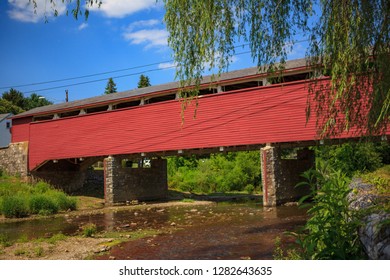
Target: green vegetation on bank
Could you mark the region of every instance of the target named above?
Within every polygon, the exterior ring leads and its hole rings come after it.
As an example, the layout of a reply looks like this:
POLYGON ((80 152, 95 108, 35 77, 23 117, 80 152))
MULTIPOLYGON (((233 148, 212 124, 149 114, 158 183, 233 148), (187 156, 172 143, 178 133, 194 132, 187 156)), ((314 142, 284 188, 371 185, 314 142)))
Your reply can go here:
POLYGON ((197 159, 195 156, 189 157, 178 157, 168 158, 168 180, 170 188, 182 191, 187 191, 197 193, 223 193, 235 191, 245 191, 249 193, 260 191, 261 178, 260 171, 260 158, 258 150, 250 152, 233 152, 225 154, 213 154, 209 157, 205 157, 197 159))
POLYGON ((56 190, 46 183, 41 181, 33 184, 26 183, 15 177, 11 177, 4 175, 0 175, 0 214, 4 215, 7 218, 15 218, 26 217, 32 214, 47 215, 56 213, 60 211, 75 210, 77 205, 76 199, 68 196, 64 193, 62 191, 56 190))
POLYGON ((374 171, 386 164, 390 164, 390 145, 386 142, 373 143, 371 142, 362 142, 360 143, 346 143, 341 145, 325 146, 316 147, 315 150, 316 154, 316 158, 319 158, 329 163, 333 168, 342 172, 349 177, 352 177, 358 173, 365 173, 374 171))
MULTIPOLYGON (((260 156, 259 151, 252 151, 248 152, 232 152, 225 154, 213 154, 208 157, 204 156, 199 158, 195 156, 187 157, 176 157, 168 158, 168 183, 170 188, 175 190, 209 194, 212 193, 245 192, 249 193, 261 191, 261 177, 260 156)), ((348 143, 339 145, 314 147, 316 158, 327 162, 333 169, 338 170, 350 178, 357 174, 361 175, 376 170, 386 164, 390 164, 390 145, 386 142, 373 143, 369 142, 363 142, 359 143, 348 143)), ((284 150, 282 154, 286 158, 294 158, 294 150, 284 150)))
POLYGON ((389 153, 389 145, 385 143, 374 144, 370 143, 357 143, 338 146, 316 148, 317 158, 316 169, 309 170, 303 174, 304 181, 298 185, 309 185, 311 189, 311 194, 301 199, 301 203, 305 202, 309 197, 311 200, 310 204, 300 204, 311 208, 308 210, 309 218, 306 224, 298 231, 287 233, 295 238, 296 244, 291 248, 282 248, 280 238, 276 239, 274 259, 361 259, 366 258, 358 234, 358 229, 362 224, 362 218, 370 213, 384 212, 389 214, 390 176, 389 153), (349 184, 352 177, 359 177, 365 182, 374 186, 371 190, 365 190, 375 195, 376 199, 370 208, 361 210, 350 208, 350 200, 348 196, 351 192, 357 191, 350 188, 349 184))

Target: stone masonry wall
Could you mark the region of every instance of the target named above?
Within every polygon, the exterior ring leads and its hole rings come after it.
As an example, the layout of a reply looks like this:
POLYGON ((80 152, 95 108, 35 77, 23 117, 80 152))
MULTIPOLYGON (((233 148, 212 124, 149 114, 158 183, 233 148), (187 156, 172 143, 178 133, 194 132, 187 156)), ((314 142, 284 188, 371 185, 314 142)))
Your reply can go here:
POLYGON ((57 189, 59 189, 69 194, 71 194, 76 191, 83 187, 86 176, 86 172, 74 171, 63 171, 59 172, 53 171, 47 171, 43 172, 31 172, 31 180, 40 180, 44 181, 48 183, 57 189))
POLYGON ((291 202, 296 200, 309 192, 308 188, 295 188, 296 184, 302 181, 300 174, 314 166, 314 152, 306 149, 299 151, 297 159, 281 160, 281 151, 279 147, 267 146, 261 149, 261 159, 263 194, 263 206, 276 206, 287 202, 291 202))
POLYGON ((43 166, 36 171, 32 171, 30 174, 32 180, 42 180, 49 183, 56 188, 70 194, 82 188, 85 182, 87 170, 80 170, 80 166, 72 164, 64 160, 60 160, 56 163, 51 162, 53 161, 49 161, 43 166))
POLYGON ((163 159, 156 159, 151 161, 151 168, 140 168, 122 167, 120 158, 109 157, 105 159, 105 196, 106 204, 111 204, 124 202, 134 200, 155 200, 165 198, 167 194, 167 162, 163 159))
POLYGON ((309 194, 310 190, 309 186, 294 187, 303 180, 302 173, 306 171, 315 166, 315 160, 314 151, 304 149, 306 150, 299 150, 298 152, 297 159, 281 159, 281 172, 279 180, 280 180, 279 188, 277 190, 278 204, 281 204, 287 202, 295 201, 305 195, 309 194))
POLYGON ((11 143, 8 148, 4 148, 0 149, 0 169, 6 173, 13 176, 21 176, 22 178, 26 178, 28 174, 28 142, 20 142, 18 143, 11 143))

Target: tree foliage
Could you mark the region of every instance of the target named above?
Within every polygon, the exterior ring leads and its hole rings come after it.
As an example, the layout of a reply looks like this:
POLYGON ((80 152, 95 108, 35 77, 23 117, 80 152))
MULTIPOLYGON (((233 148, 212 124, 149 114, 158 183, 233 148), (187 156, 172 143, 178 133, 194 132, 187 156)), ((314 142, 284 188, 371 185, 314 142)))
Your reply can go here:
POLYGON ((316 158, 319 158, 329 163, 335 170, 339 170, 351 178, 357 172, 364 172, 373 171, 381 167, 385 163, 387 163, 390 147, 387 142, 377 143, 363 142, 361 143, 346 143, 341 145, 325 146, 320 146, 315 148, 316 154, 316 158))
POLYGON ((245 191, 252 193, 256 187, 259 191, 261 182, 260 173, 260 157, 258 152, 234 152, 226 154, 213 154, 208 157, 197 159, 193 156, 188 158, 182 157, 174 157, 168 159, 168 176, 169 186, 175 189, 200 193, 226 192, 235 191, 245 191))
POLYGON ((9 101, 5 99, 1 98, 0 99, 0 114, 11 113, 15 115, 23 112, 23 109, 15 105, 9 101))
POLYGON ((34 93, 28 97, 24 97, 23 93, 17 90, 11 88, 8 92, 4 92, 0 100, 0 113, 9 113, 18 114, 24 111, 30 110, 34 108, 53 104, 46 99, 34 93))
POLYGON ((321 70, 325 68, 330 77, 331 85, 324 88, 322 83, 313 82, 310 86, 311 95, 317 102, 315 108, 307 107, 308 118, 315 110, 317 117, 317 122, 323 136, 334 135, 355 127, 361 132, 379 133, 385 131, 389 118, 390 96, 390 70, 387 66, 390 62, 390 34, 389 30, 390 0, 346 0, 342 1, 334 0, 311 1, 307 0, 222 0, 215 1, 192 0, 164 0, 166 10, 165 21, 170 35, 168 41, 174 53, 174 58, 178 65, 177 76, 187 85, 192 83, 199 84, 206 66, 218 68, 220 72, 227 69, 231 57, 235 52, 237 42, 249 43, 252 57, 259 66, 267 65, 263 70, 283 69, 289 50, 294 42, 294 35, 299 33, 309 37, 310 45, 306 53, 309 66, 321 70), (312 16, 316 9, 320 14, 312 16))
POLYGON ((139 77, 138 88, 142 88, 151 86, 150 81, 148 76, 141 74, 140 79, 139 77))
POLYGON ((109 79, 106 86, 104 94, 109 94, 117 92, 116 84, 115 83, 112 78, 109 78, 109 79))
MULTIPOLYGON (((192 84, 199 85, 204 70, 217 68, 219 73, 228 69, 231 57, 235 54, 236 44, 248 44, 254 61, 265 70, 283 69, 289 51, 294 43, 297 34, 308 37, 310 45, 306 53, 308 66, 316 69, 314 78, 323 73, 330 76, 330 87, 316 82, 311 83, 309 99, 313 98, 316 102, 314 108, 308 104, 307 111, 307 118, 316 115, 319 132, 324 136, 336 135, 346 130, 357 129, 357 133, 380 133, 385 131, 389 120, 390 100, 390 26, 390 0, 226 0, 163 0, 166 9, 165 20, 169 35, 168 42, 174 53, 174 59, 177 65, 177 76, 184 86, 192 84)), ((76 0, 66 0, 67 3, 73 3, 72 14, 76 18, 80 15, 89 16, 88 6, 101 4, 99 0, 88 0, 84 1, 76 0)), ((198 93, 196 91, 182 91, 184 97, 198 93)), ((54 0, 50 0, 53 7, 54 0)))

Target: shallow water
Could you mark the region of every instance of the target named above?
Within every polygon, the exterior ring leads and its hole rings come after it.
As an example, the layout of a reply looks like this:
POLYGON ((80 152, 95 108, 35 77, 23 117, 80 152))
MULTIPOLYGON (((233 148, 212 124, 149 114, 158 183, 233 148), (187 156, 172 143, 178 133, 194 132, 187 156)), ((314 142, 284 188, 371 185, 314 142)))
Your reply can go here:
POLYGON ((103 259, 111 257, 118 259, 238 259, 242 258, 261 259, 268 259, 272 258, 275 237, 287 230, 291 230, 305 222, 306 214, 304 210, 292 206, 288 207, 284 206, 278 207, 271 210, 263 209, 262 204, 250 203, 219 203, 197 206, 189 203, 184 206, 177 206, 156 208, 146 206, 141 209, 133 209, 122 211, 114 210, 99 214, 59 217, 0 224, 0 233, 6 235, 12 240, 16 240, 22 237, 30 239, 48 236, 58 233, 70 235, 78 234, 83 224, 92 223, 97 225, 99 231, 136 231, 144 229, 163 230, 164 234, 153 237, 127 242, 111 249, 110 254, 98 257, 103 259))

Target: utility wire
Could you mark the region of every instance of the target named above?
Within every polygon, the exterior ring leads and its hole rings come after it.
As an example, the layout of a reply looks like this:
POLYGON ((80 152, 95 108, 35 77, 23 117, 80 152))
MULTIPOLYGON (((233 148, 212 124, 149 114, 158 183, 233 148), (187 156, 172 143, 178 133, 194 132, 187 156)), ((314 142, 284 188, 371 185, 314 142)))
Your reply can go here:
MULTIPOLYGON (((34 83, 30 84, 26 84, 18 86, 4 87, 0 87, 0 89, 17 88, 29 86, 46 84, 64 81, 74 80, 84 78, 97 76, 101 75, 114 73, 142 68, 161 64, 164 63, 174 62, 172 60, 165 61, 159 62, 143 65, 122 69, 104 72, 93 74, 75 77, 55 80, 44 82, 34 83)), ((108 79, 107 77, 99 79, 81 82, 68 84, 40 89, 32 90, 23 93, 27 94, 39 92, 57 89, 70 87, 92 83, 104 81, 108 79)), ((139 72, 122 75, 110 77, 117 79, 132 76, 169 69, 176 68, 176 65, 170 66, 146 70, 139 72)), ((244 52, 237 53, 233 55, 241 55, 251 53, 251 51, 246 51, 244 52)), ((304 42, 309 40, 305 39, 294 42, 294 44, 304 42)), ((233 48, 243 47, 249 44, 250 43, 238 45, 233 48)))
MULTIPOLYGON (((80 79, 86 78, 103 75, 108 74, 121 72, 125 71, 138 69, 157 65, 165 63, 171 63, 175 61, 171 60, 165 60, 167 61, 162 61, 149 64, 140 65, 132 67, 115 70, 86 75, 73 77, 66 78, 53 80, 40 82, 25 84, 20 85, 6 86, 0 87, 0 90, 4 89, 13 88, 20 88, 29 86, 33 86, 47 84, 61 82, 80 79)), ((234 47, 234 48, 243 47, 249 45, 249 43, 245 43, 247 44, 243 44, 235 46, 234 47)))

